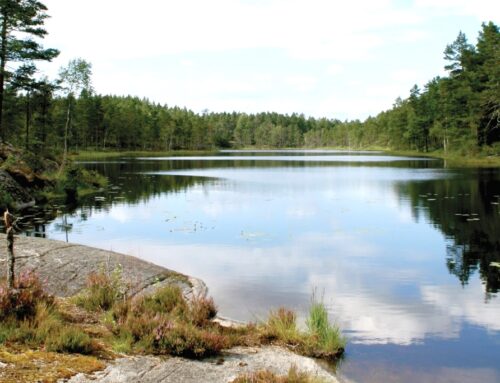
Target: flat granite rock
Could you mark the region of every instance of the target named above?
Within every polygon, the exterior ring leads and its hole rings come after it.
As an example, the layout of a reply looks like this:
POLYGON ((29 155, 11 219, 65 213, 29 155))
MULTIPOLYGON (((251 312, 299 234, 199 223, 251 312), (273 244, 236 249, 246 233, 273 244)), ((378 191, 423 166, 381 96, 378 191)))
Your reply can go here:
POLYGON ((306 372, 321 379, 325 382, 338 382, 335 376, 323 369, 312 359, 300 356, 282 348, 270 346, 256 348, 240 347, 226 351, 221 357, 205 359, 201 361, 184 359, 176 357, 166 358, 147 356, 128 357, 116 360, 103 371, 90 375, 79 374, 70 379, 67 383, 200 383, 224 383, 233 381, 237 376, 259 370, 268 370, 280 375, 286 375, 289 369, 294 365, 300 371, 306 372))
MULTIPOLYGON (((14 244, 15 264, 16 274, 24 270, 34 270, 41 278, 48 292, 56 296, 63 297, 71 296, 79 292, 85 287, 89 274, 97 272, 101 269, 111 272, 119 267, 122 271, 122 276, 131 294, 146 293, 166 284, 178 284, 183 290, 185 295, 206 295, 206 287, 202 281, 178 273, 131 256, 81 245, 34 237, 16 236, 14 244)), ((6 267, 4 266, 7 255, 7 243, 5 234, 0 234, 0 278, 5 277, 6 267)))

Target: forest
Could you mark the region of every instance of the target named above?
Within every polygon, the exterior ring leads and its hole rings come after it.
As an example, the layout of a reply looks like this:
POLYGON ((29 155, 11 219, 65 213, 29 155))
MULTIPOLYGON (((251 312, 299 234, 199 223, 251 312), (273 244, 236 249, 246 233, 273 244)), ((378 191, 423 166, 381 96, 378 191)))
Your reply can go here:
POLYGON ((217 113, 206 111, 199 114, 185 108, 160 104, 136 97, 98 94, 91 86, 92 64, 80 58, 71 61, 66 68, 61 68, 59 78, 51 80, 38 74, 35 64, 36 60, 50 60, 59 54, 56 49, 45 49, 31 38, 19 39, 15 33, 22 32, 42 39, 47 32, 42 28, 47 9, 40 2, 28 1, 32 8, 16 9, 2 11, 4 21, 1 38, 0 99, 0 136, 3 140, 35 152, 64 150, 153 150, 157 151, 184 150, 209 150, 219 148, 308 148, 329 147, 355 149, 367 148, 452 153, 471 156, 500 154, 500 37, 499 27, 492 22, 483 23, 475 46, 469 43, 467 37, 460 31, 456 40, 444 48, 447 76, 433 78, 421 88, 416 85, 411 89, 408 98, 396 100, 392 108, 365 120, 343 121, 332 119, 307 117, 297 113, 286 115, 269 112, 250 114, 235 112, 217 113), (19 15, 31 11, 33 17, 23 18, 19 15))

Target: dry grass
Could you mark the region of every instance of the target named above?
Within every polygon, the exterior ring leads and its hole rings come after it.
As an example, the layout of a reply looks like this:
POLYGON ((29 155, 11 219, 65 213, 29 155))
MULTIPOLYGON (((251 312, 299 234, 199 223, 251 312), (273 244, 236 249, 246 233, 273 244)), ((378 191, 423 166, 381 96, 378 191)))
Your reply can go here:
POLYGON ((273 373, 265 370, 239 376, 234 380, 230 383, 322 383, 325 381, 322 379, 304 372, 299 372, 296 367, 293 366, 285 376, 280 376, 273 373))

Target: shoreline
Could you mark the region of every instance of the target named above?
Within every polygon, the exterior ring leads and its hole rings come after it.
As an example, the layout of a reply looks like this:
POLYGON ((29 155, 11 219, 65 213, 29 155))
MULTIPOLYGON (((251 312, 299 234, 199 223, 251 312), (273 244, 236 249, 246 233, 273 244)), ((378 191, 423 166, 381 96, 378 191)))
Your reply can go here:
MULTIPOLYGON (((33 269, 45 282, 47 291, 58 297, 65 298, 75 295, 85 287, 87 276, 103 267, 111 271, 120 266, 124 280, 132 281, 130 293, 136 295, 148 294, 168 284, 178 284, 187 300, 192 297, 207 296, 208 288, 201 279, 179 273, 132 256, 91 247, 54 240, 21 235, 15 237, 14 249, 16 257, 16 275, 22 270, 33 269)), ((103 360, 106 369, 87 375, 75 372, 74 376, 64 382, 75 383, 99 383, 142 382, 146 383, 175 382, 230 382, 241 374, 265 369, 280 374, 286 374, 289 368, 295 365, 300 371, 305 371, 323 379, 327 382, 337 383, 344 380, 324 369, 315 359, 298 355, 278 346, 259 346, 255 347, 237 347, 222 351, 221 357, 214 357, 198 360, 150 355, 131 355, 119 354, 114 361, 103 360)), ((5 276, 6 242, 6 234, 0 234, 0 278, 5 276)), ((245 323, 218 316, 215 320, 222 326, 239 326, 245 323)), ((2 368, 0 363, 0 378, 2 373, 2 368)))

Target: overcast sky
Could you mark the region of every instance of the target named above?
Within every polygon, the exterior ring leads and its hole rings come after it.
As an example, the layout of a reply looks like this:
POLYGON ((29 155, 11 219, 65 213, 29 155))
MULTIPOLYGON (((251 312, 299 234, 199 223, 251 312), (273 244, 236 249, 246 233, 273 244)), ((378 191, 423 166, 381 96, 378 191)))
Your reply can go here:
POLYGON ((59 68, 73 58, 82 57, 93 64, 93 84, 97 93, 141 96, 162 104, 185 107, 200 112, 205 109, 216 111, 303 113, 307 116, 346 119, 362 119, 389 108, 398 96, 407 97, 409 89, 415 84, 422 86, 434 76, 444 74, 442 53, 446 45, 453 41, 461 29, 474 44, 483 21, 494 21, 497 25, 500 17, 500 1, 492 0, 244 0, 45 0, 50 18, 46 24, 49 33, 44 42, 45 46, 61 49, 61 56, 51 64, 39 66, 53 79, 59 68))

